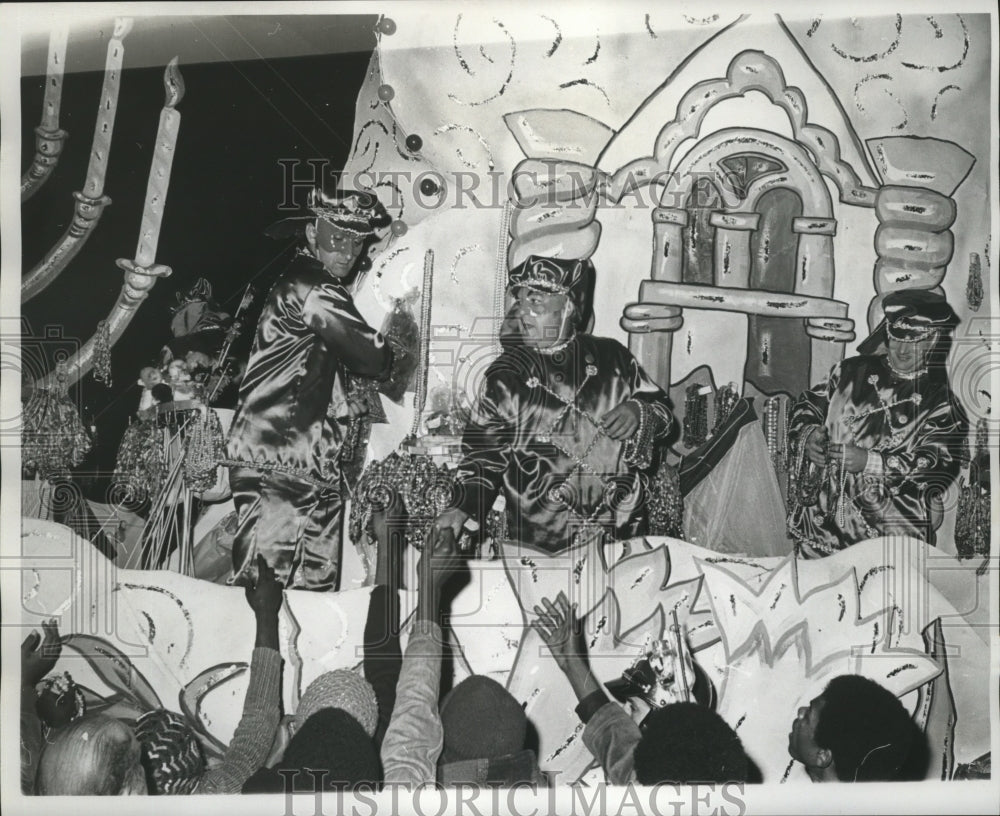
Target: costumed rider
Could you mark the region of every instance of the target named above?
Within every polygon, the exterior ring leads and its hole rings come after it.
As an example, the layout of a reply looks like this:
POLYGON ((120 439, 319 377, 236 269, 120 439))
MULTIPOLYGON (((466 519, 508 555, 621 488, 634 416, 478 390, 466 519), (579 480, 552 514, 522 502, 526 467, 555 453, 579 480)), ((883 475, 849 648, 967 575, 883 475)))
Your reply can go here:
POLYGON ((371 264, 368 250, 392 220, 373 193, 318 188, 310 192, 307 213, 272 224, 266 234, 278 239, 304 233, 305 245, 273 286, 261 314, 228 442, 227 459, 238 524, 233 546, 233 582, 241 582, 260 552, 286 587, 323 591, 338 589, 343 515, 343 481, 340 452, 350 419, 363 413, 367 407, 349 399, 346 383, 348 376, 381 377, 390 369, 392 354, 383 337, 358 313, 349 288, 371 264))
POLYGON ((842 361, 832 369, 828 380, 803 393, 792 409, 788 431, 796 456, 796 479, 788 526, 801 557, 821 557, 864 540, 887 535, 909 535, 933 544, 943 511, 942 496, 958 475, 964 459, 963 444, 968 433, 968 417, 951 389, 945 364, 958 317, 943 296, 932 291, 911 289, 890 293, 883 299, 884 320, 858 348, 860 355, 842 361))
POLYGON ((584 540, 623 540, 642 534, 646 527, 646 487, 658 444, 666 437, 672 422, 665 393, 649 378, 629 351, 617 341, 587 334, 592 323, 595 270, 591 261, 530 256, 509 274, 508 295, 512 301, 503 331, 504 349, 487 371, 481 394, 462 438, 462 460, 456 473, 457 500, 432 523, 432 539, 445 532, 461 539, 463 525, 481 528, 499 493, 504 494, 510 539, 555 555, 584 540))

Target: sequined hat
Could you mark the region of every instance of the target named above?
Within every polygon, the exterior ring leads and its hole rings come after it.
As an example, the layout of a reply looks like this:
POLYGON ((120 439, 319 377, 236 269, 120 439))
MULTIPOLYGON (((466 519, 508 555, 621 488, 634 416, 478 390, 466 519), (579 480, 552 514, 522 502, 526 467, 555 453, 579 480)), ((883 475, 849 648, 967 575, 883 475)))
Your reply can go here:
POLYGON ((273 238, 288 238, 303 232, 306 224, 319 218, 342 230, 363 237, 374 235, 389 226, 392 220, 385 208, 373 192, 341 189, 333 187, 317 187, 310 190, 306 205, 298 214, 273 223, 266 228, 265 234, 273 238))
POLYGON ((917 340, 933 332, 952 329, 960 322, 958 317, 943 295, 927 290, 909 289, 889 293, 883 300, 883 307, 889 336, 895 339, 917 340))
POLYGON ((889 293, 883 298, 882 306, 885 317, 870 335, 857 347, 860 354, 873 354, 877 352, 881 344, 890 338, 902 342, 916 342, 940 332, 953 330, 959 322, 958 316, 942 294, 923 289, 905 289, 889 293))
POLYGON ((596 279, 594 264, 588 259, 580 260, 537 256, 531 255, 522 263, 510 271, 508 279, 508 290, 524 287, 552 294, 567 294, 574 304, 575 310, 574 321, 578 328, 583 328, 589 323, 592 312, 594 290, 596 279))

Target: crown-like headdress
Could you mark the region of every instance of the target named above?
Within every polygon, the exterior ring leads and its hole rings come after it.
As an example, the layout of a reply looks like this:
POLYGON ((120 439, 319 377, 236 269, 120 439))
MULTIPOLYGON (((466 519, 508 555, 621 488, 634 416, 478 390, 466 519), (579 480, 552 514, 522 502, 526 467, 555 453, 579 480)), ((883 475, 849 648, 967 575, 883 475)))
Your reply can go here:
POLYGON ((364 237, 375 235, 389 226, 392 219, 379 199, 373 192, 316 187, 309 192, 307 203, 297 214, 271 224, 264 231, 269 237, 281 239, 301 235, 307 223, 319 218, 342 230, 364 237))

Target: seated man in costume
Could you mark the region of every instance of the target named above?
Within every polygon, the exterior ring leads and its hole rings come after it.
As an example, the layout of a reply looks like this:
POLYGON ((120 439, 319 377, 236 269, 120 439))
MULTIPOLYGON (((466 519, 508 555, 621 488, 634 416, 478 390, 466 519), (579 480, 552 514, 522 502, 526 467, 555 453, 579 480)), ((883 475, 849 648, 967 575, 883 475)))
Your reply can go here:
POLYGON ((510 273, 508 291, 514 302, 508 314, 504 351, 487 371, 481 396, 463 435, 462 460, 455 479, 460 493, 454 505, 439 515, 431 529, 434 534, 447 530, 458 538, 467 519, 481 526, 501 489, 505 496, 510 538, 555 555, 591 535, 625 540, 646 531, 645 473, 653 462, 655 444, 666 436, 672 423, 666 396, 619 342, 586 334, 592 318, 595 274, 592 262, 532 256, 510 273))
POLYGON ((372 192, 312 190, 307 215, 283 220, 267 230, 272 237, 290 237, 304 227, 305 245, 273 286, 260 318, 247 369, 241 384, 239 406, 229 435, 226 464, 230 467, 230 483, 239 519, 233 546, 233 580, 241 580, 260 551, 284 585, 322 591, 338 589, 343 514, 341 452, 347 421, 363 409, 348 399, 346 380, 349 374, 378 378, 390 369, 392 354, 381 334, 366 323, 355 306, 348 287, 363 268, 371 267, 367 249, 392 220, 372 192))
POLYGON ((916 781, 923 778, 927 758, 922 735, 897 697, 874 681, 859 675, 841 675, 830 681, 822 694, 800 709, 789 734, 789 753, 793 759, 803 763, 813 782, 865 782, 916 781), (913 768, 915 756, 923 761, 924 768, 913 768), (908 769, 918 773, 908 775, 908 769))
POLYGON ((943 296, 926 290, 906 290, 889 293, 883 300, 885 319, 858 348, 861 355, 846 359, 833 368, 828 380, 803 393, 792 409, 788 430, 798 458, 788 526, 802 557, 821 557, 867 539, 894 534, 916 536, 934 545, 934 531, 940 522, 941 497, 961 469, 964 441, 968 432, 968 417, 950 388, 945 362, 958 318, 943 296))

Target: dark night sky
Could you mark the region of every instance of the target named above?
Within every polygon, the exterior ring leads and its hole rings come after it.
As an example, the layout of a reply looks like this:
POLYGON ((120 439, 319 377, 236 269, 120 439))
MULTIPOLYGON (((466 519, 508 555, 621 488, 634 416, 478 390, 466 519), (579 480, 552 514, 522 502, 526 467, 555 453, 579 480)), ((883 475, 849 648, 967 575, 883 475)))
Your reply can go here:
MULTIPOLYGON (((85 424, 97 424, 97 445, 78 470, 78 476, 113 471, 119 440, 139 401, 138 374, 169 338, 170 306, 202 276, 213 285, 215 299, 231 313, 251 279, 258 294, 243 331, 242 343, 247 349, 264 296, 289 256, 288 248, 263 236, 262 228, 281 215, 275 210, 282 197, 282 158, 326 158, 334 170, 344 165, 351 147, 355 103, 375 44, 373 15, 341 19, 356 31, 354 52, 238 63, 222 62, 180 65, 187 91, 178 107, 182 118, 156 260, 173 268, 173 276, 160 280, 112 352, 113 386, 109 389, 88 374, 75 392, 85 424)), ((113 305, 124 279, 114 260, 134 257, 154 139, 164 98, 161 68, 128 69, 128 41, 105 192, 113 201, 83 249, 54 283, 21 308, 28 327, 22 355, 26 372, 36 370, 39 351, 68 347, 65 340, 36 341, 52 326, 70 341, 84 342, 113 305)), ((57 169, 47 183, 22 208, 23 267, 29 270, 62 235, 73 213, 72 193, 83 186, 103 72, 68 73, 64 81, 60 126, 71 134, 57 169)), ((43 95, 43 76, 22 79, 22 171, 30 164, 43 95)))

